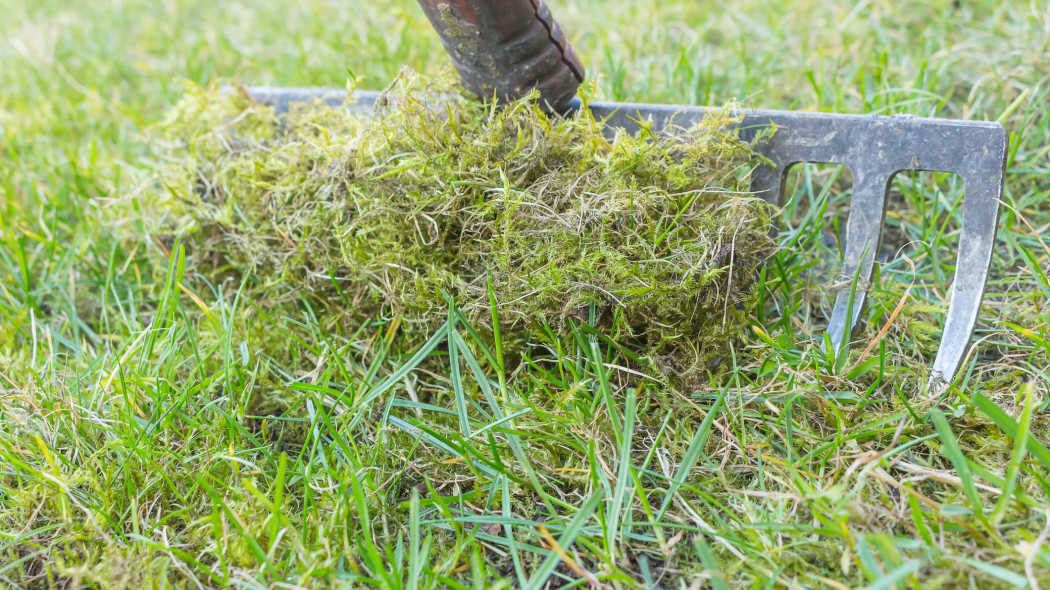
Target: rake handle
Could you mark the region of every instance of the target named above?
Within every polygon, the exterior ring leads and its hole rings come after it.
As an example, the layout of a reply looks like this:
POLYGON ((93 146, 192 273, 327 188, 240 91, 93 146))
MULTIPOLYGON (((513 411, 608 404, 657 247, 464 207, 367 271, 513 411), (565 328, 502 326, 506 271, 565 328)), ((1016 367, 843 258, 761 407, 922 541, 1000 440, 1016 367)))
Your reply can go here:
POLYGON ((535 88, 539 90, 542 105, 551 111, 562 111, 584 78, 584 68, 553 18, 543 0, 417 0, 440 37, 465 86, 485 101, 495 97, 502 101, 519 99, 535 88))

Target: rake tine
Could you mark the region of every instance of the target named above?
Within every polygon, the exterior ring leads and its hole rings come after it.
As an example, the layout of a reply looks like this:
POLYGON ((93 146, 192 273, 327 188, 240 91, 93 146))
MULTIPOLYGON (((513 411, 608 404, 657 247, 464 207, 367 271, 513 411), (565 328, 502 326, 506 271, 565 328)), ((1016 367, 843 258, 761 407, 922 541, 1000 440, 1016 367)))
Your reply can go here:
POLYGON ((852 301, 852 315, 849 310, 851 305, 849 288, 838 291, 827 330, 836 356, 843 347, 842 339, 851 333, 859 318, 866 298, 868 284, 873 276, 875 256, 878 250, 885 216, 886 196, 891 175, 879 170, 859 174, 854 183, 846 234, 843 274, 847 277, 858 277, 858 285, 852 301), (846 326, 847 315, 850 315, 848 330, 846 326))
MULTIPOLYGON (((963 216, 958 258, 944 330, 928 383, 928 388, 933 396, 941 394, 960 368, 965 356, 975 327, 988 278, 998 225, 1005 170, 1005 160, 984 157, 981 167, 964 176, 965 190, 962 206, 963 216)), ((1000 148, 1006 150, 1005 133, 1000 148)))

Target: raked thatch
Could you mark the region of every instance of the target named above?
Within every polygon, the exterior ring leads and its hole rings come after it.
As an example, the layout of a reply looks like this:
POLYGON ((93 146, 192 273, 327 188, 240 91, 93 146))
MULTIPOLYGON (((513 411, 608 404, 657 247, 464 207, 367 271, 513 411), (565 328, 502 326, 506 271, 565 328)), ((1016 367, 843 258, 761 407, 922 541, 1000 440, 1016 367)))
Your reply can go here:
POLYGON ((516 327, 538 328, 555 337, 581 322, 599 323, 624 344, 643 347, 650 366, 682 373, 708 366, 738 332, 753 302, 748 290, 756 269, 769 253, 768 216, 760 200, 746 193, 753 153, 726 125, 728 114, 714 114, 698 126, 662 135, 617 133, 611 137, 586 109, 568 118, 548 117, 529 100, 494 106, 481 104, 454 85, 403 71, 368 119, 342 110, 308 104, 280 118, 242 92, 193 91, 172 112, 164 125, 172 140, 171 160, 158 184, 162 232, 187 232, 197 270, 213 280, 232 270, 240 276, 252 268, 256 283, 333 303, 347 313, 399 315, 406 321, 442 322, 450 298, 476 326, 491 327, 493 298, 505 332, 516 327))

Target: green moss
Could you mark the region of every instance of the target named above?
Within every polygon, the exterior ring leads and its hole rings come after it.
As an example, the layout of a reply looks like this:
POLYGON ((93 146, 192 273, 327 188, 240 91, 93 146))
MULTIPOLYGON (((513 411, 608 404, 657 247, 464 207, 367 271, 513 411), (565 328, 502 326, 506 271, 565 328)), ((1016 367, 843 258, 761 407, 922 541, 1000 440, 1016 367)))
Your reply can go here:
POLYGON ((771 250, 765 206, 746 192, 753 154, 747 144, 726 128, 728 114, 714 113, 698 126, 663 136, 619 132, 610 138, 587 110, 568 118, 548 117, 528 99, 494 108, 469 97, 454 84, 403 72, 380 101, 373 118, 362 118, 340 109, 306 105, 281 118, 243 93, 196 90, 185 97, 166 120, 173 164, 165 168, 158 193, 160 232, 191 232, 197 270, 212 279, 231 269, 240 274, 251 268, 265 286, 297 285, 302 295, 342 301, 346 313, 397 315, 409 321, 441 321, 450 295, 473 323, 483 328, 490 322, 490 281, 506 328, 546 325, 559 337, 580 321, 598 322, 624 343, 637 345, 657 367, 679 373, 703 367, 725 350, 725 342, 737 336, 754 299, 748 289, 755 271, 771 250))

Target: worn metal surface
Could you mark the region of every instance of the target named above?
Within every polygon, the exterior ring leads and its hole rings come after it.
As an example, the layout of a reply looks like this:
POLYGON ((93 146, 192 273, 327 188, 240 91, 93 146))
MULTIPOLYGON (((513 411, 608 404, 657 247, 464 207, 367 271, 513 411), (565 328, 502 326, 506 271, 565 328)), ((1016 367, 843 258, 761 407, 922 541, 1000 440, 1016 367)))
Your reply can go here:
POLYGON ((465 86, 484 100, 492 99, 494 93, 501 100, 513 100, 523 97, 534 88, 539 89, 542 103, 546 103, 553 110, 560 110, 575 94, 584 77, 583 67, 543 0, 417 0, 440 37, 465 86))
MULTIPOLYGON (((828 329, 833 346, 839 351, 844 336, 849 336, 859 317, 882 233, 887 191, 893 176, 902 171, 946 171, 960 176, 965 184, 962 231, 950 303, 941 342, 931 371, 930 386, 938 392, 959 370, 970 344, 987 281, 998 222, 1007 154, 1007 134, 1000 124, 911 117, 894 117, 755 110, 743 110, 737 128, 746 140, 775 125, 774 135, 755 149, 774 164, 757 167, 752 176, 752 190, 774 205, 781 205, 788 168, 802 162, 840 164, 850 169, 854 180, 842 272, 846 285, 858 278, 858 285, 850 314, 848 287, 838 293, 828 329)), ((590 104, 594 117, 605 120, 611 128, 638 129, 637 121, 651 121, 655 133, 672 125, 686 127, 701 120, 710 110, 702 107, 610 103, 590 104)), ((257 88, 249 89, 255 98, 283 113, 293 103, 319 100, 334 107, 345 103, 346 91, 312 88, 257 88)), ((377 92, 358 92, 349 107, 367 114, 378 96, 377 92)), ((580 107, 576 100, 567 104, 570 110, 580 107)))

